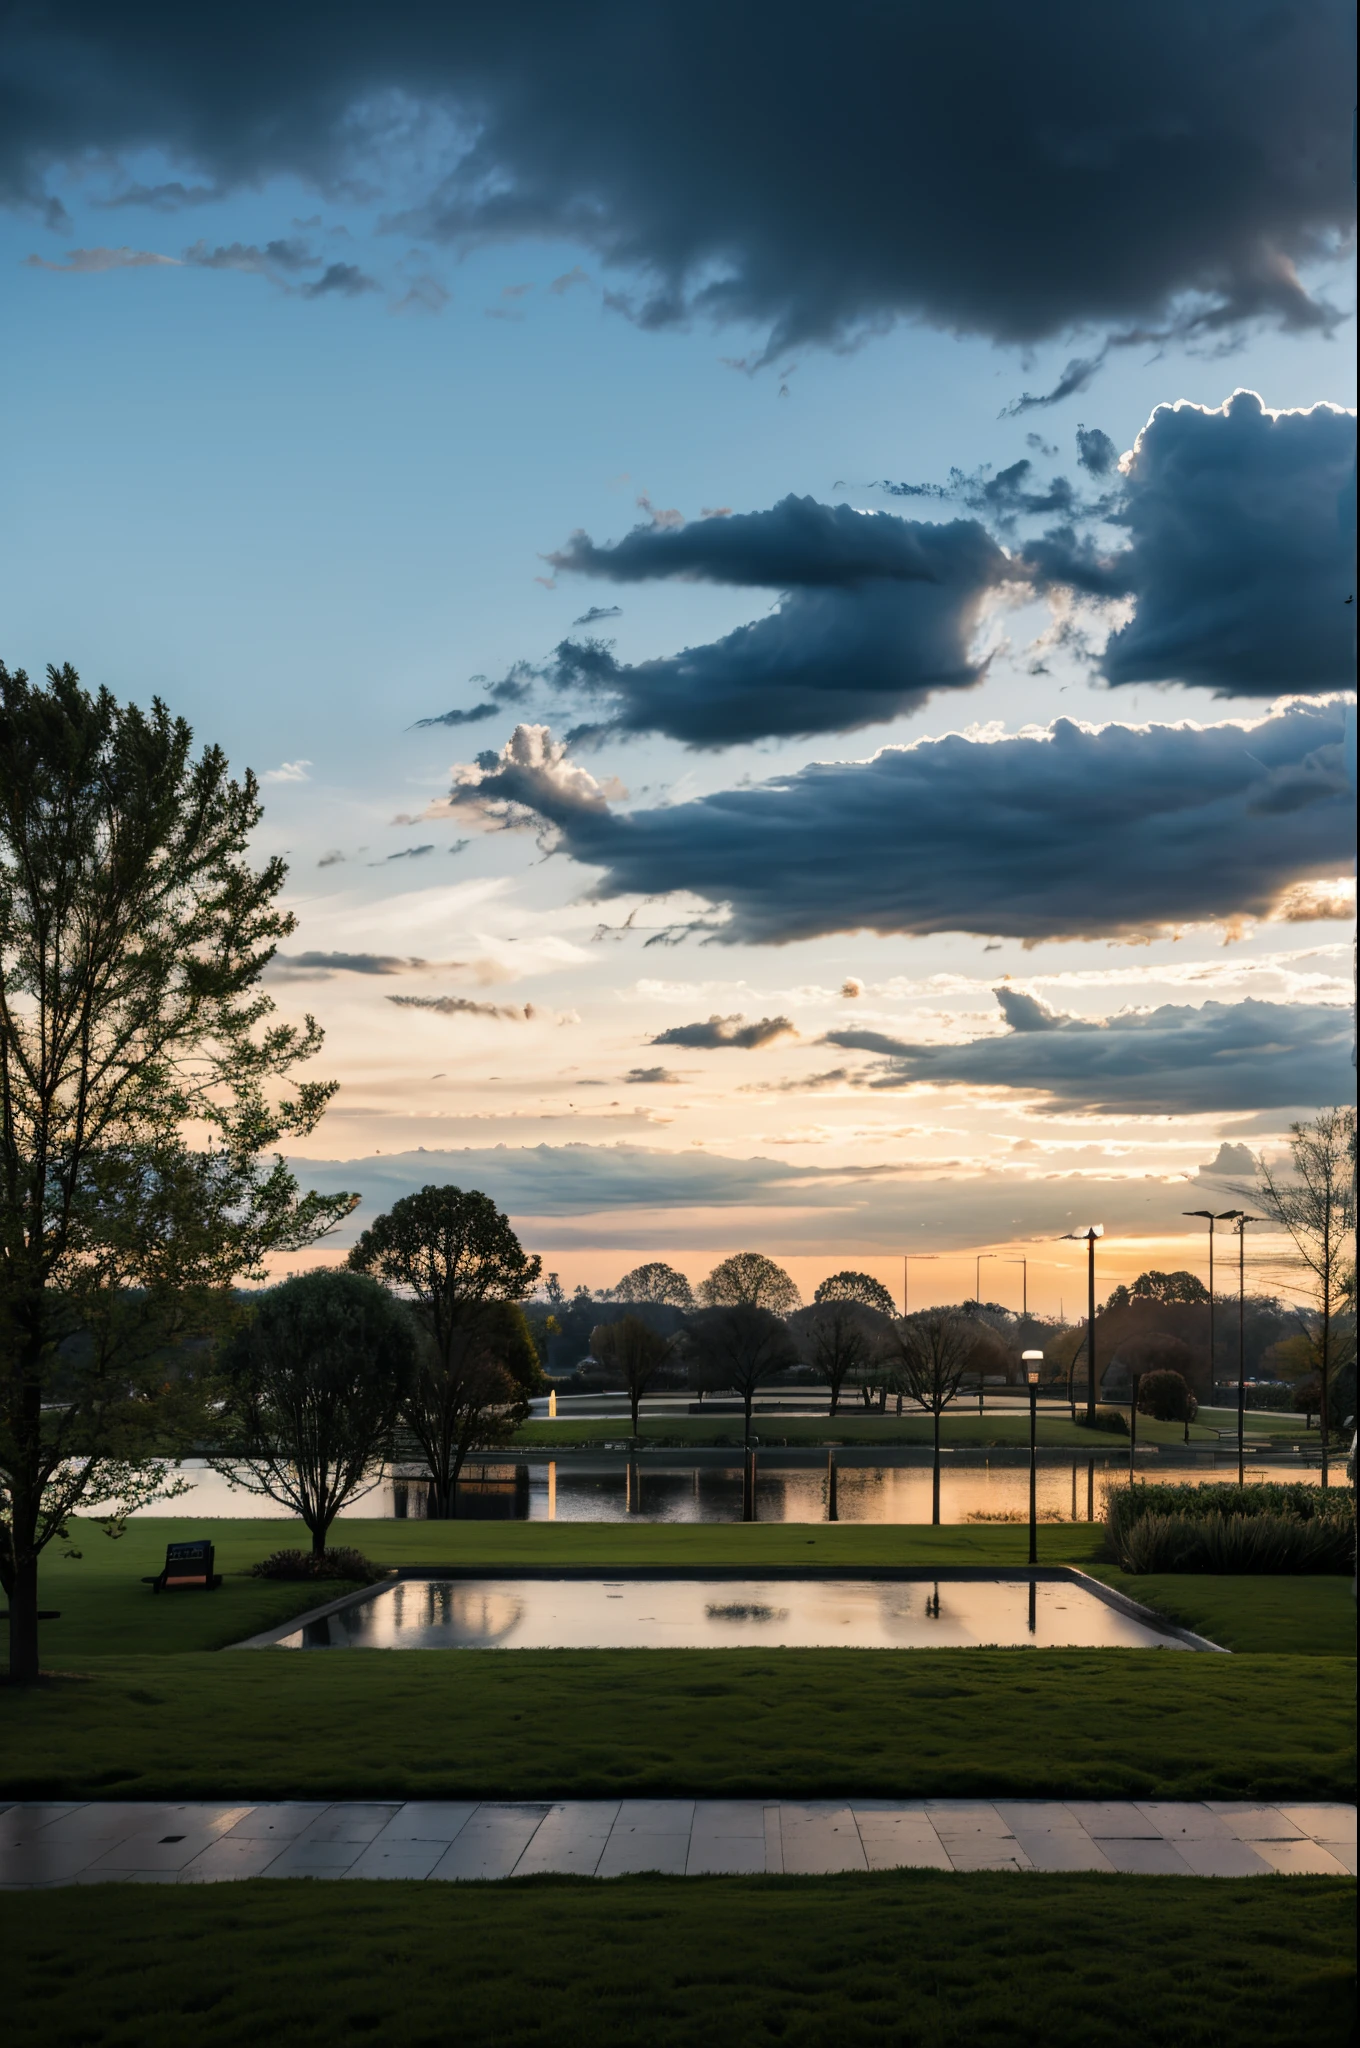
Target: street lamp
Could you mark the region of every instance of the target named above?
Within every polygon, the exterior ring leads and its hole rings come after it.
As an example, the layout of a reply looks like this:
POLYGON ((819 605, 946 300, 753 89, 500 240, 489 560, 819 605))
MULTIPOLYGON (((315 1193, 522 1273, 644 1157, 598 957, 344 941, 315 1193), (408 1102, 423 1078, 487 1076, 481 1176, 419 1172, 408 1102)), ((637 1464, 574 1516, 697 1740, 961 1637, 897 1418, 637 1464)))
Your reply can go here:
POLYGON ((1027 1298, 1027 1257, 1022 1257, 1016 1258, 1009 1258, 1004 1262, 1011 1263, 1019 1263, 1022 1267, 1022 1326, 1028 1321, 1027 1298))
POLYGON ((1029 1518, 1029 1565, 1037 1564, 1037 1392, 1040 1368, 1043 1362, 1043 1351, 1030 1350, 1022 1353, 1022 1362, 1025 1366, 1029 1393, 1030 1415, 1029 1518))
MULTIPOLYGON (((1245 1350, 1245 1242, 1247 1225, 1264 1220, 1237 1211, 1234 1229, 1239 1239, 1239 1298, 1238 1419, 1238 1478, 1239 1490, 1244 1486, 1245 1350)), ((1325 1487, 1327 1481, 1326 1448, 1324 1440, 1322 1482, 1325 1487)))
POLYGON ((939 1255, 915 1253, 917 1254, 903 1254, 904 1276, 903 1317, 907 1316, 909 1306, 908 1289, 909 1262, 910 1258, 934 1260, 939 1255))
POLYGON ((987 1253, 980 1253, 975 1256, 975 1291, 974 1300, 977 1305, 981 1307, 980 1282, 980 1265, 983 1259, 996 1259, 998 1255, 987 1253))
POLYGON ((1093 1224, 1084 1229, 1063 1234, 1063 1241, 1085 1241, 1088 1247, 1088 1329, 1087 1348, 1088 1356, 1087 1427, 1095 1428, 1096 1394, 1095 1289, 1095 1244, 1104 1234, 1103 1225, 1093 1224))
POLYGON ((1209 1222, 1209 1403, 1213 1403, 1215 1372, 1214 1240, 1216 1222, 1220 1220, 1231 1221, 1240 1215, 1240 1211, 1216 1212, 1201 1209, 1182 1213, 1186 1216, 1202 1218, 1209 1222))

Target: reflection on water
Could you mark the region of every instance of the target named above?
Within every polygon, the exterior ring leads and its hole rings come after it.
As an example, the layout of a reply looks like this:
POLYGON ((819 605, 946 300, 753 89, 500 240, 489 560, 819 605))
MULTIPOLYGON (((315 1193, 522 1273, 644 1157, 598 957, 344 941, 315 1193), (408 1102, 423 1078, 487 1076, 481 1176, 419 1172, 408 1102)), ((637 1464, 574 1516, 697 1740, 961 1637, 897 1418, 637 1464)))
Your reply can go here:
POLYGON ((960 1581, 792 1580, 489 1580, 404 1582, 290 1634, 280 1648, 432 1649, 818 1647, 897 1649, 989 1646, 1188 1647, 1109 1607, 1077 1584, 1020 1580, 960 1581))
MULTIPOLYGON (((729 1466, 558 1460, 473 1463, 460 1493, 460 1513, 467 1519, 708 1523, 743 1520, 743 1473, 739 1462, 729 1466)), ((919 1523, 931 1520, 931 1469, 927 1464, 779 1466, 763 1453, 757 1477, 756 1519, 763 1522, 820 1522, 919 1523)), ((956 1461, 950 1458, 941 1473, 941 1519, 948 1524, 980 1519, 1028 1519, 1028 1467, 1024 1462, 956 1461)), ((1040 1519, 1063 1522, 1093 1519, 1101 1514, 1103 1488, 1127 1479, 1127 1451, 1065 1461, 1044 1461, 1037 1470, 1040 1519)), ((153 1516, 289 1518, 282 1507, 232 1488, 224 1477, 188 1460, 182 1469, 193 1491, 144 1512, 153 1516)), ((342 1513, 342 1518, 422 1517, 427 1490, 414 1478, 388 1477, 342 1513)), ((1220 1468, 1169 1465, 1159 1471, 1151 1459, 1137 1469, 1140 1483, 1235 1485, 1235 1461, 1220 1468)), ((1247 1480, 1317 1484, 1321 1474, 1314 1468, 1252 1466, 1247 1480)))

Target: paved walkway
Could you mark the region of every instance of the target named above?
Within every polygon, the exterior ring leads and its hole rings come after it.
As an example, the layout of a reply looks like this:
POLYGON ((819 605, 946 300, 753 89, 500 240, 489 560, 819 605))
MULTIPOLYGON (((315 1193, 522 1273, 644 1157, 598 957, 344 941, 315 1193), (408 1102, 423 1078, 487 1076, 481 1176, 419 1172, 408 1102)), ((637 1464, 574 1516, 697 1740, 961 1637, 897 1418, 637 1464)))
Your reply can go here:
POLYGON ((20 1804, 0 1811, 0 1887, 11 1889, 110 1881, 204 1882, 253 1877, 497 1879, 536 1872, 606 1877, 648 1871, 680 1875, 776 1873, 805 1874, 912 1867, 946 1870, 1105 1871, 1208 1876, 1356 1874, 1356 1808, 1347 1805, 937 1799, 786 1802, 697 1800, 217 1804, 20 1804))

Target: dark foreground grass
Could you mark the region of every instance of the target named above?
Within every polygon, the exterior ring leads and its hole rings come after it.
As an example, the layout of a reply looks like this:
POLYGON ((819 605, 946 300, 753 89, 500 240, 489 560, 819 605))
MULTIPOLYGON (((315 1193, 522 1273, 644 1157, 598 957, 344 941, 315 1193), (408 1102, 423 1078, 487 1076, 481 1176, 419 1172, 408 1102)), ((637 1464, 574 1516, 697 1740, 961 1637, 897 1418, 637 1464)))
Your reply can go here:
POLYGON ((554 1879, 495 1885, 248 1883, 199 1888, 106 1887, 0 1897, 9 2039, 19 2048, 70 2041, 94 2048, 228 2048, 265 2041, 293 2048, 356 2040, 504 2048, 622 2048, 774 2043, 786 2048, 1044 2044, 1042 2048, 1235 2048, 1243 2042, 1340 2048, 1352 2033, 1354 1886, 1334 1881, 906 1874, 815 1879, 623 1879, 610 1884, 554 1879))
POLYGON ((1341 1658, 1225 1657, 1171 1650, 900 1652, 828 1650, 235 1653, 102 1660, 34 1689, 0 1689, 0 1792, 23 1798, 476 1798, 670 1796, 765 1796, 1354 1797, 1354 1664, 1341 1658))
POLYGON ((1085 1568, 1127 1595, 1232 1652, 1289 1654, 1297 1656, 1356 1656, 1356 1605, 1351 1579, 1338 1577, 1232 1576, 1162 1574, 1132 1575, 1098 1562, 1085 1568))

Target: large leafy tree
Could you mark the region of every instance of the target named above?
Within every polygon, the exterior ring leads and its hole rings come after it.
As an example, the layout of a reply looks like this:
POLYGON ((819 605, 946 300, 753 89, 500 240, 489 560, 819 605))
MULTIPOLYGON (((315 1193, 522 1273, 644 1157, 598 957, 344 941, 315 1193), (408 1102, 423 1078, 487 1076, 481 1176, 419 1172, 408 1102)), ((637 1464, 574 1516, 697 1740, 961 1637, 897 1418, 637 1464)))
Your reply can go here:
POLYGON ((708 1307, 749 1307, 762 1309, 779 1316, 787 1315, 801 1306, 801 1296, 796 1284, 788 1273, 765 1255, 754 1252, 739 1252, 720 1262, 699 1286, 700 1300, 708 1307))
POLYGON ((38 1676, 38 1559, 77 1511, 101 1505, 116 1522, 163 1486, 150 1454, 185 1417, 189 1378, 166 1360, 230 1315, 233 1281, 262 1274, 269 1255, 309 1245, 350 1209, 352 1197, 302 1196, 274 1147, 315 1127, 335 1084, 288 1078, 321 1044, 315 1023, 279 1023, 258 976, 294 920, 276 902, 286 871, 278 859, 254 868, 246 849, 262 812, 254 777, 232 780, 223 751, 210 745, 195 757, 191 729, 156 699, 147 711, 83 689, 72 668, 49 668, 46 688, 0 665, 0 1580, 10 1600, 10 1675, 23 1683, 38 1676))
POLYGON ((412 1318, 387 1289, 360 1274, 323 1269, 295 1277, 262 1294, 225 1348, 221 1360, 227 1442, 223 1468, 233 1484, 290 1508, 306 1524, 315 1554, 324 1552, 330 1525, 341 1508, 376 1485, 413 1372, 417 1340, 412 1318))
POLYGON ((856 1270, 843 1270, 830 1276, 819 1284, 814 1295, 814 1304, 818 1306, 844 1303, 857 1304, 891 1318, 896 1315, 896 1305, 886 1287, 871 1275, 856 1270))
POLYGON ((694 1307, 693 1292, 686 1276, 665 1262, 652 1261, 629 1271, 611 1291, 616 1301, 657 1306, 671 1306, 687 1311, 694 1307))
POLYGON ((429 1185, 398 1201, 363 1232, 349 1256, 350 1268, 381 1280, 409 1301, 425 1338, 412 1386, 403 1404, 403 1417, 428 1467, 432 1514, 444 1518, 456 1513, 458 1476, 470 1448, 505 1438, 527 1411, 527 1400, 541 1378, 536 1352, 518 1304, 539 1283, 540 1258, 526 1254, 507 1218, 485 1194, 448 1185, 429 1185))

